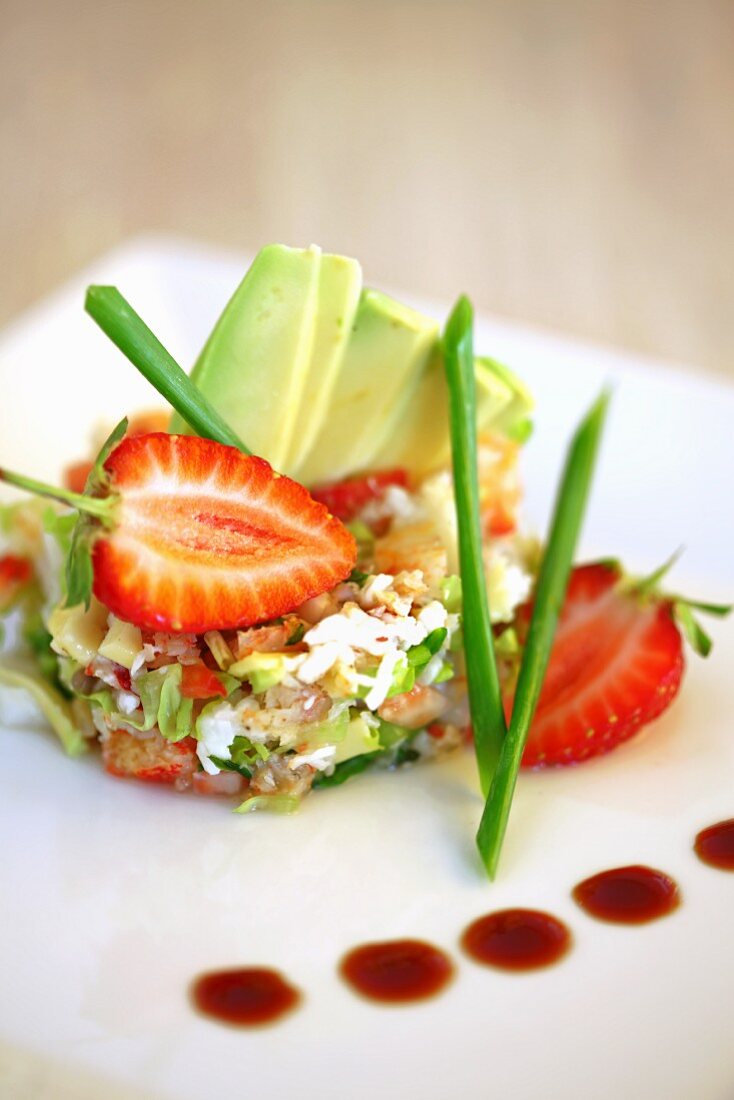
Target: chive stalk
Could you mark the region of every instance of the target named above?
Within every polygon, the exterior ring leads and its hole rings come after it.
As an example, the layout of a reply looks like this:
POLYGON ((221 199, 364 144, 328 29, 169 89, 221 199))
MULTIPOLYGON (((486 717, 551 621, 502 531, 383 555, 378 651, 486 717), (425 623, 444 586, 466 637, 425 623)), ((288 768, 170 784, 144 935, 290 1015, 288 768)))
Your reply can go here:
POLYGON ((474 743, 482 793, 486 797, 506 733, 506 725, 494 649, 482 549, 478 478, 475 380, 473 346, 473 314, 470 302, 462 295, 449 317, 444 334, 444 358, 449 396, 450 428, 463 602, 463 625, 467 678, 474 743))
POLYGON ((509 730, 503 744, 477 835, 477 846, 490 877, 495 875, 508 820, 522 755, 547 668, 557 623, 564 600, 573 559, 587 501, 610 394, 603 392, 576 429, 569 448, 552 518, 549 538, 540 568, 527 640, 519 673, 509 730))
POLYGON ((203 395, 126 300, 115 286, 90 286, 87 291, 85 309, 102 330, 164 398, 184 419, 198 435, 238 449, 247 455, 251 453, 215 408, 203 395))

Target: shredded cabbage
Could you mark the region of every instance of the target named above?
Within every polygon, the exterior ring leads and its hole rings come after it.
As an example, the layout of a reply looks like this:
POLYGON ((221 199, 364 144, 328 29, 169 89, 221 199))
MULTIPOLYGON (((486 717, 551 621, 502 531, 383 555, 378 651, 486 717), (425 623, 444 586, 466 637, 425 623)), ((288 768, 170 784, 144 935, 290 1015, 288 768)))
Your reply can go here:
POLYGON ((69 756, 78 756, 87 750, 87 743, 74 722, 73 712, 67 700, 41 675, 33 670, 14 663, 0 663, 0 685, 25 691, 29 694, 53 729, 65 750, 69 756))

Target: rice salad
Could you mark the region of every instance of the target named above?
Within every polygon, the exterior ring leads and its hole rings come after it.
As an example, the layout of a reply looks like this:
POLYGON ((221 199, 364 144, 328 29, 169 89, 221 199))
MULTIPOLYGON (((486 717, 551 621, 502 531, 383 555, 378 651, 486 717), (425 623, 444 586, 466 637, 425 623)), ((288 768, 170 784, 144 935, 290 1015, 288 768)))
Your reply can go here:
MULTIPOLYGON (((289 812, 312 787, 335 785, 371 766, 390 768, 443 755, 471 736, 462 653, 461 588, 457 566, 455 505, 450 471, 444 468, 413 485, 391 484, 363 506, 348 524, 359 545, 359 560, 350 578, 277 619, 245 629, 208 631, 203 634, 150 632, 114 616, 93 596, 89 606, 66 607, 63 568, 74 523, 74 515, 32 502, 3 510, 3 551, 33 561, 33 577, 5 607, 6 647, 17 654, 6 666, 4 684, 29 687, 17 678, 34 679, 36 700, 63 740, 76 735, 75 750, 98 741, 106 769, 114 775, 167 783, 179 790, 241 797, 240 811, 265 808, 289 812), (48 706, 50 688, 59 706, 48 706)), ((484 523, 494 534, 483 558, 493 619, 511 656, 514 614, 531 592, 537 552, 535 541, 516 534, 514 510, 519 494, 514 453, 508 458, 506 440, 482 440, 480 468, 484 523)))

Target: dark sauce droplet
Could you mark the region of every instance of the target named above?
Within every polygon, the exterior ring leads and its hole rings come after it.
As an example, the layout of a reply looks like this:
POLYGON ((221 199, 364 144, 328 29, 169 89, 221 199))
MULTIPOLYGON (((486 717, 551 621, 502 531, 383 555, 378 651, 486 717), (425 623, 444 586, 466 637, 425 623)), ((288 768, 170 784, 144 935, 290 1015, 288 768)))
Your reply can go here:
POLYGON ((443 951, 423 941, 408 939, 363 945, 353 949, 344 956, 339 967, 342 977, 359 993, 372 1000, 390 1003, 402 1003, 426 999, 439 993, 452 978, 454 971, 453 963, 443 951))
POLYGON ((734 871, 734 819, 729 819, 708 827, 697 834, 694 844, 694 849, 699 858, 705 863, 722 870, 734 871))
POLYGON ((640 924, 665 916, 677 908, 680 902, 679 890, 676 882, 664 872, 640 865, 632 865, 599 873, 579 883, 572 891, 573 899, 590 915, 606 921, 629 924, 640 924))
POLYGON ((477 962, 507 970, 518 971, 540 968, 553 964, 566 954, 572 942, 571 934, 566 926, 556 918, 542 911, 518 908, 498 911, 479 918, 467 927, 461 938, 461 946, 466 953, 477 962))
POLYGON ((195 980, 191 988, 191 996, 194 1004, 203 1014, 231 1025, 246 1027, 272 1023, 294 1008, 301 1000, 301 993, 292 986, 274 969, 253 967, 218 971, 204 974, 195 980))

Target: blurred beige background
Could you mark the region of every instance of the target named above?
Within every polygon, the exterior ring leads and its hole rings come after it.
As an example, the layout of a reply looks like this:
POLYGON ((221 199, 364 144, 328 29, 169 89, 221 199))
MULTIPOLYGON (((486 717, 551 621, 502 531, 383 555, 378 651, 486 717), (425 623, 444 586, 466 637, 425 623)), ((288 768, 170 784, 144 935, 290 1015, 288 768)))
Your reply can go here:
POLYGON ((290 0, 135 0, 89 3, 76 0, 0 0, 0 322, 9 319, 75 269, 125 237, 147 231, 175 232, 252 251, 269 240, 320 245, 360 257, 369 280, 447 299, 466 289, 484 310, 734 374, 734 142, 734 3, 730 0, 505 0, 465 3, 444 0, 290 0))

